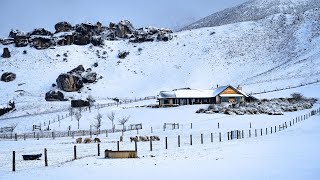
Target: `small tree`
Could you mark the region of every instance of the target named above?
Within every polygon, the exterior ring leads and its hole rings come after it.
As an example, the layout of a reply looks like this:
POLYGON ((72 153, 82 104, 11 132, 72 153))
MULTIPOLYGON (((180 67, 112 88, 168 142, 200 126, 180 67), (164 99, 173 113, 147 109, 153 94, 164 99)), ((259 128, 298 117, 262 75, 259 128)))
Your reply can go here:
POLYGON ((77 120, 78 124, 78 130, 79 128, 79 123, 82 116, 81 111, 81 107, 75 114, 75 119, 77 120))
POLYGON ((99 133, 100 133, 100 129, 102 125, 102 116, 99 112, 95 118, 95 120, 92 125, 96 128, 99 133))
POLYGON ((13 129, 11 130, 14 131, 18 124, 19 123, 13 123, 9 126, 13 129))
POLYGON ((69 111, 71 118, 71 122, 73 119, 73 114, 74 110, 73 107, 69 107, 69 111))
POLYGON ((125 129, 125 124, 130 118, 130 116, 125 116, 123 117, 118 120, 119 124, 123 126, 123 132, 125 129))
POLYGON ((291 96, 293 99, 297 100, 297 101, 305 99, 304 98, 304 96, 300 93, 294 92, 296 93, 292 93, 291 96))
POLYGON ((115 112, 111 112, 111 113, 107 115, 108 119, 112 122, 112 127, 113 133, 115 128, 114 126, 115 112))

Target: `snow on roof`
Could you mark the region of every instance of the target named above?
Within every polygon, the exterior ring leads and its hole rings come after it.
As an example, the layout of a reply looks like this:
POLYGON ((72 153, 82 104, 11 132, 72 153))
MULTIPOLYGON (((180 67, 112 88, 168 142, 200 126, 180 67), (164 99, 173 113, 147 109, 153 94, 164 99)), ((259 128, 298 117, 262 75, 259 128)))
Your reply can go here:
MULTIPOLYGON (((243 95, 239 95, 241 96, 249 97, 242 91, 237 89, 232 87, 233 86, 222 86, 215 89, 207 90, 189 89, 179 89, 171 91, 161 91, 159 95, 159 99, 176 98, 210 98, 215 97, 221 93, 226 89, 229 87, 231 87, 243 95)), ((240 96, 237 94, 232 97, 238 97, 240 96)))

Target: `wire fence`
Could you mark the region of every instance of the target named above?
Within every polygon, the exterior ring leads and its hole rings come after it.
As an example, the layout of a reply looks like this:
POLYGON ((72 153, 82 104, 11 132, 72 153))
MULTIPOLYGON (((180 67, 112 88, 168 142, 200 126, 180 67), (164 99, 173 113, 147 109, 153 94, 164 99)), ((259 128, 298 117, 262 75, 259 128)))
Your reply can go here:
POLYGON ((258 92, 251 92, 250 95, 255 95, 268 93, 273 92, 281 91, 291 89, 297 88, 309 85, 316 84, 320 82, 319 80, 316 80, 316 81, 305 83, 301 83, 300 85, 290 86, 283 88, 278 88, 271 90, 266 90, 258 92))
MULTIPOLYGON (((151 138, 147 140, 149 143, 134 141, 123 141, 123 139, 111 141, 88 145, 83 144, 67 143, 65 147, 53 147, 50 149, 44 148, 44 161, 37 163, 39 167, 51 165, 61 165, 69 162, 88 157, 100 156, 104 152, 100 150, 106 147, 106 151, 110 151, 107 149, 114 149, 119 152, 123 149, 130 149, 137 154, 139 153, 143 155, 149 152, 163 150, 179 148, 188 146, 208 144, 211 143, 219 143, 258 137, 269 135, 283 131, 297 124, 306 120, 315 115, 320 115, 320 107, 303 115, 300 115, 293 119, 274 126, 257 129, 237 130, 233 130, 225 132, 206 133, 194 134, 191 133, 182 135, 161 137, 156 141, 151 138), (48 155, 49 152, 52 155, 48 155)), ((23 155, 24 150, 12 151, 12 164, 8 156, 4 159, 6 168, 12 168, 12 171, 16 171, 16 166, 20 169, 27 169, 24 165, 28 164, 20 156, 16 159, 16 155, 23 155)), ((74 131, 72 135, 82 135, 88 133, 87 131, 74 131)), ((63 136, 65 132, 59 132, 56 136, 63 136)), ((108 131, 100 133, 108 133, 108 131)), ((43 135, 44 138, 46 135, 43 135)))

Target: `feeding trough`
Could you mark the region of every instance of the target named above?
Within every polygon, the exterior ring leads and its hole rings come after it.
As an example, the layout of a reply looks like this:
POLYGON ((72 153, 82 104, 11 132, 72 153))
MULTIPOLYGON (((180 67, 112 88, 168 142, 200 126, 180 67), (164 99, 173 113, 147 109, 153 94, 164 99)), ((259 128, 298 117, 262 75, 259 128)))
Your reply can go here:
POLYGON ((39 160, 42 155, 43 154, 34 154, 32 155, 21 155, 23 156, 23 160, 39 160))

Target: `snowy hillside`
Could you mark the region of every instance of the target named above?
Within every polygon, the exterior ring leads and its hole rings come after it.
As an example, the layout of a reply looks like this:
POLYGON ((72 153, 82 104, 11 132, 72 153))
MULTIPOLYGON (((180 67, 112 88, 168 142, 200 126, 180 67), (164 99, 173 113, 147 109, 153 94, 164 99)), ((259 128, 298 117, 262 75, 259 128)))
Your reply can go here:
MULTIPOLYGON (((1 58, 0 65, 2 71, 17 73, 17 80, 8 83, 0 82, 0 89, 2 93, 1 104, 6 103, 11 99, 25 98, 18 95, 17 90, 24 90, 26 96, 42 96, 48 91, 52 89, 51 84, 55 82, 59 74, 67 72, 81 64, 86 68, 91 68, 104 78, 89 87, 93 90, 82 89, 83 93, 91 94, 97 97, 131 97, 155 95, 161 90, 169 90, 182 87, 203 88, 210 88, 218 84, 223 85, 227 84, 244 85, 245 91, 258 91, 260 87, 264 89, 299 84, 303 82, 319 79, 318 59, 320 26, 318 22, 320 11, 316 8, 303 13, 292 15, 282 13, 270 16, 258 21, 252 21, 211 28, 206 28, 176 33, 172 41, 164 42, 149 42, 138 44, 125 41, 106 41, 104 47, 84 46, 58 46, 53 49, 39 50, 26 47, 20 48, 9 46, 12 56, 8 59, 1 58), (129 55, 123 60, 117 57, 118 51, 130 51, 129 55), (63 60, 63 53, 67 53, 67 62, 63 60), (253 83, 264 83, 268 84, 260 84, 251 89, 253 83), (98 62, 99 66, 93 67, 94 62, 98 62), (22 53, 26 50, 27 54, 22 53)), ((70 97, 73 93, 67 93, 70 97)), ((1 45, 1 49, 6 46, 1 45)))
MULTIPOLYGON (((1 119, 40 113, 57 112, 65 110, 70 106, 70 102, 49 103, 44 100, 45 92, 58 89, 52 86, 59 75, 69 71, 81 64, 86 68, 90 68, 104 78, 93 84, 87 85, 81 89, 81 93, 75 92, 64 92, 66 97, 76 97, 84 99, 91 95, 101 104, 110 102, 107 97, 132 98, 158 95, 159 91, 187 87, 199 89, 208 89, 220 85, 241 85, 247 93, 298 85, 320 79, 319 43, 320 27, 319 23, 320 15, 319 9, 311 9, 307 11, 295 14, 287 14, 281 13, 269 16, 260 20, 236 23, 217 27, 212 27, 174 33, 172 40, 165 42, 157 42, 131 43, 127 40, 111 41, 106 41, 102 47, 89 45, 83 46, 72 45, 68 46, 58 46, 42 50, 26 47, 17 48, 12 45, 8 46, 0 45, 0 50, 7 46, 11 52, 11 58, 0 58, 0 71, 16 73, 17 77, 13 82, 0 82, 0 90, 1 94, 0 103, 3 107, 11 100, 16 100, 16 111, 3 115, 1 119), (129 55, 124 59, 118 59, 118 51, 129 51, 129 55), (96 68, 93 63, 99 63, 96 68)), ((10 121, 3 122, 4 126, 10 124, 10 121)))
POLYGON ((252 0, 235 7, 226 9, 222 11, 215 13, 185 27, 181 30, 187 30, 196 29, 204 27, 213 27, 218 26, 240 22, 250 21, 262 19, 268 16, 281 13, 288 14, 294 14, 301 13, 307 10, 320 7, 320 0, 252 0))

